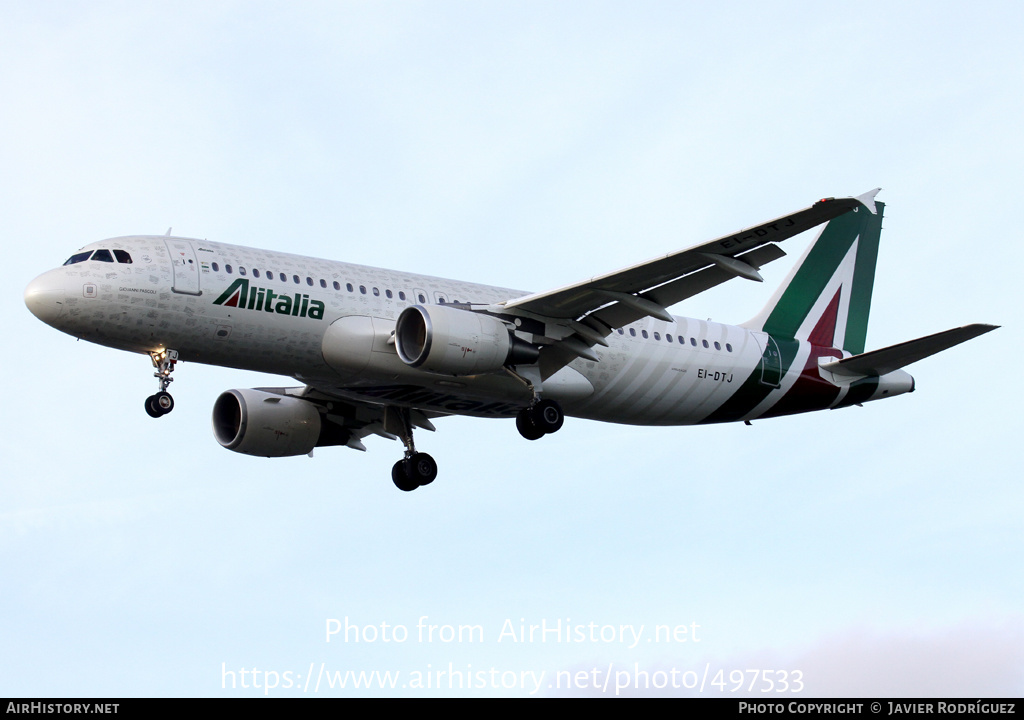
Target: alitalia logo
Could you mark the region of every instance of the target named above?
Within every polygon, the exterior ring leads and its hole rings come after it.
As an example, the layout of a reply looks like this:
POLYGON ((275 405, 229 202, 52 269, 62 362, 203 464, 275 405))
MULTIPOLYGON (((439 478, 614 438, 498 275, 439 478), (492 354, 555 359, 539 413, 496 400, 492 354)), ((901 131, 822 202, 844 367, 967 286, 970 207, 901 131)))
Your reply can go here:
POLYGON ((212 303, 216 305, 273 313, 322 320, 325 308, 323 301, 311 300, 307 294, 297 293, 292 295, 275 293, 272 289, 254 286, 250 287, 248 279, 238 278, 212 303))

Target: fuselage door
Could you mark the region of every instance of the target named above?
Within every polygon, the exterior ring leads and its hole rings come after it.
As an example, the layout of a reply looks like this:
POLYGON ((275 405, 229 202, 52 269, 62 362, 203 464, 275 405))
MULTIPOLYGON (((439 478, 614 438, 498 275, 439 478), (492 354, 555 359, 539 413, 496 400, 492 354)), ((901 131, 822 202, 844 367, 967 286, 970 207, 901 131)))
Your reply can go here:
POLYGON ((768 386, 777 388, 780 387, 782 378, 781 355, 778 345, 771 335, 766 334, 764 348, 762 355, 761 366, 762 374, 761 379, 761 383, 768 386))
POLYGON ((201 295, 200 282, 200 273, 193 246, 188 240, 166 237, 164 239, 170 256, 173 269, 173 282, 172 291, 179 293, 197 295, 201 295))

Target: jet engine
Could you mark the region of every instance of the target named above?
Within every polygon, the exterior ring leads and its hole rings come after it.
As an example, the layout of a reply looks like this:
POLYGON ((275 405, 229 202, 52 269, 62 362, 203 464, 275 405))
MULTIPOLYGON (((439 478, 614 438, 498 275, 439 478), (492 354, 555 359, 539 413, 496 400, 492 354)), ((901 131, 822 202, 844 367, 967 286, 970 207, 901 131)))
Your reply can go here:
POLYGON ((225 448, 245 454, 263 457, 282 457, 308 454, 319 442, 322 426, 320 414, 315 405, 302 399, 251 389, 235 389, 226 391, 219 396, 213 408, 213 428, 216 439, 225 448))
POLYGON ((536 362, 539 355, 537 347, 515 336, 502 321, 492 316, 443 305, 420 306, 414 305, 405 309, 398 318, 395 330, 395 346, 400 359, 408 365, 432 373, 457 376, 501 371, 502 366, 536 362))

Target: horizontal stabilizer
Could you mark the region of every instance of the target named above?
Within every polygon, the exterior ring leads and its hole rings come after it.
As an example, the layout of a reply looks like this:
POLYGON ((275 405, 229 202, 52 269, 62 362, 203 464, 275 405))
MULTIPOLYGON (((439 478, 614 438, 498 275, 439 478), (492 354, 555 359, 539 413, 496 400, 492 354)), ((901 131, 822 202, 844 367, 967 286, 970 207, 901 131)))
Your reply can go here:
POLYGON ((820 370, 831 373, 836 376, 851 377, 881 376, 993 330, 999 326, 984 324, 973 324, 909 341, 881 349, 838 360, 820 364, 820 370))

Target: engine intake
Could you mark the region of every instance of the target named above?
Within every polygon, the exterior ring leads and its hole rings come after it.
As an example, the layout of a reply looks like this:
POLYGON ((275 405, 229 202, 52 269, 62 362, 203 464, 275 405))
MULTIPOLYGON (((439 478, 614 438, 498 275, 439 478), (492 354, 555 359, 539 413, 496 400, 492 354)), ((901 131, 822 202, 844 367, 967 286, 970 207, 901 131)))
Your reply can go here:
POLYGON ((433 373, 456 376, 495 372, 507 365, 535 363, 539 356, 539 348, 516 337, 501 320, 488 315, 442 305, 425 306, 414 305, 405 309, 398 318, 395 331, 395 346, 401 360, 412 367, 433 373))
POLYGON ((235 389, 226 391, 219 396, 213 408, 213 428, 216 439, 225 448, 245 454, 263 457, 283 457, 307 454, 319 443, 322 422, 318 410, 313 404, 301 399, 252 389, 235 389))

